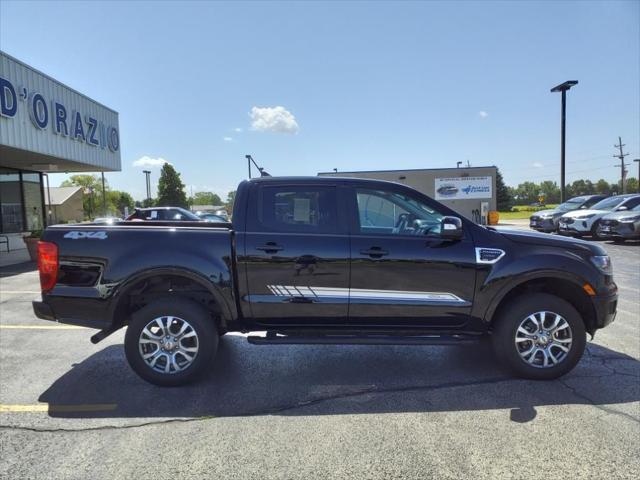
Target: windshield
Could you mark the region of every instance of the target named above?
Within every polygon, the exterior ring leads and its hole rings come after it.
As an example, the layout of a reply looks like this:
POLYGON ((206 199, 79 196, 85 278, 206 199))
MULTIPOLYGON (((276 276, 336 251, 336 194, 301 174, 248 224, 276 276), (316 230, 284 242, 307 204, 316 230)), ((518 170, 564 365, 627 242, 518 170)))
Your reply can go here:
POLYGON ((557 207, 558 210, 563 211, 568 211, 578 209, 585 202, 586 198, 587 197, 575 197, 561 204, 557 207))
POLYGON ((623 197, 611 197, 600 201, 591 207, 591 209, 596 210, 612 210, 627 199, 623 197))
POLYGON ((181 215, 182 213, 183 217, 184 218, 197 221, 202 220, 198 216, 187 210, 183 209, 179 209, 181 215))

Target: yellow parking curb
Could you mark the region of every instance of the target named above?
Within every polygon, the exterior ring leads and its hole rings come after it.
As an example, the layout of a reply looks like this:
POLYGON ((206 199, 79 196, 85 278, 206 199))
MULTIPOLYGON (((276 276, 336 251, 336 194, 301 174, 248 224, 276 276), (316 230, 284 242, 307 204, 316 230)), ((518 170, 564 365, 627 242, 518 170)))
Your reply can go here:
POLYGON ((94 404, 64 405, 48 404, 0 404, 0 413, 27 413, 50 412, 62 412, 66 413, 112 411, 117 408, 117 404, 94 404))
POLYGON ((0 289, 0 294, 39 294, 42 292, 40 291, 16 291, 0 289))

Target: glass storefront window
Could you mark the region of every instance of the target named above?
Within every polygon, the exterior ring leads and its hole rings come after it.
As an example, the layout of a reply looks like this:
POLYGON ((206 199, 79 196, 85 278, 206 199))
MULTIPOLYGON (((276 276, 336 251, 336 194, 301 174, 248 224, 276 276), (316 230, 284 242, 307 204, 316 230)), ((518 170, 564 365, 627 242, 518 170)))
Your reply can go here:
POLYGON ((36 173, 23 173, 22 175, 24 200, 27 228, 28 231, 40 230, 44 228, 43 221, 43 213, 42 209, 43 203, 40 181, 40 175, 36 173))
POLYGON ((0 168, 0 233, 16 233, 44 229, 42 192, 40 174, 33 172, 22 172, 12 169, 0 168))
POLYGON ((0 169, 0 215, 1 222, 0 227, 0 231, 5 233, 23 232, 23 205, 21 196, 20 179, 19 173, 10 170, 0 169))

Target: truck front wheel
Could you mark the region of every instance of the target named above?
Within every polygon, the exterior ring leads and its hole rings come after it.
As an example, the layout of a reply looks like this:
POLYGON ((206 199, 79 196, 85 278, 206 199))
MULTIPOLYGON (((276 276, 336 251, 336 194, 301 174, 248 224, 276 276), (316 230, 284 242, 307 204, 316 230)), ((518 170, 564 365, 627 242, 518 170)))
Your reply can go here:
POLYGON ((559 297, 543 293, 536 293, 522 296, 517 298, 501 310, 495 324, 492 339, 496 354, 509 368, 522 377, 532 379, 553 379, 561 376, 573 369, 582 356, 586 345, 586 330, 581 316, 571 304, 559 297))
POLYGON ((125 334, 125 353, 131 368, 142 378, 151 383, 162 386, 179 386, 197 379, 208 367, 217 349, 219 339, 214 321, 200 305, 187 299, 171 298, 156 301, 145 306, 134 314, 125 334))

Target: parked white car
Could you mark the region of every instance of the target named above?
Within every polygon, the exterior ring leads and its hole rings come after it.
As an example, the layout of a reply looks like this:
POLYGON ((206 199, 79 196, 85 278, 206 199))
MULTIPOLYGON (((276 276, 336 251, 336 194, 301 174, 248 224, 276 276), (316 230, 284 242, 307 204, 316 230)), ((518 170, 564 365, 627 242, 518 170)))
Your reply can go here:
POLYGON ((636 194, 628 194, 610 197, 600 201, 587 210, 577 210, 567 213, 560 217, 558 228, 558 232, 563 235, 576 236, 591 236, 594 238, 600 238, 597 229, 601 219, 606 215, 612 212, 629 210, 640 203, 640 195, 636 194))

